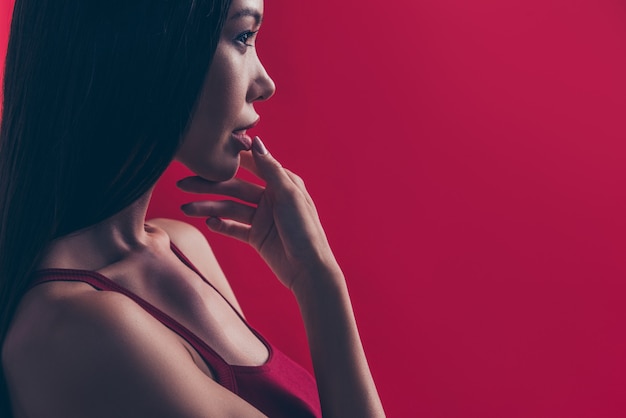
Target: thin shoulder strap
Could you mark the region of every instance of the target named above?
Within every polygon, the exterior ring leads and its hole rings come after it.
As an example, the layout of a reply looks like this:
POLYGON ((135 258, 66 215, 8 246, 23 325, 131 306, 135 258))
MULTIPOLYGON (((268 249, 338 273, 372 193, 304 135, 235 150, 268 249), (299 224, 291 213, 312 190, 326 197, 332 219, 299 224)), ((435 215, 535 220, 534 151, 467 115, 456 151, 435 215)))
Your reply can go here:
MULTIPOLYGON (((217 292, 231 308, 244 324, 267 348, 269 355, 267 365, 273 359, 274 353, 274 348, 268 340, 253 327, 248 322, 242 315, 222 293, 205 277, 174 243, 169 243, 173 251, 182 262, 199 276, 203 281, 217 292)), ((241 369, 248 368, 252 368, 257 366, 231 366, 230 367, 241 369)))
POLYGON ((201 339, 190 330, 167 314, 125 288, 120 286, 103 275, 95 271, 67 269, 44 269, 36 272, 32 282, 30 288, 43 283, 58 281, 70 281, 87 283, 99 291, 112 291, 120 293, 130 298, 160 322, 183 338, 197 350, 215 373, 217 382, 237 394, 237 385, 233 370, 229 364, 201 339))
POLYGON ((203 281, 217 292, 226 302, 231 308, 248 327, 254 331, 250 326, 247 321, 240 313, 224 295, 208 280, 182 252, 173 242, 170 245, 173 251, 177 256, 184 264, 198 275, 203 281))

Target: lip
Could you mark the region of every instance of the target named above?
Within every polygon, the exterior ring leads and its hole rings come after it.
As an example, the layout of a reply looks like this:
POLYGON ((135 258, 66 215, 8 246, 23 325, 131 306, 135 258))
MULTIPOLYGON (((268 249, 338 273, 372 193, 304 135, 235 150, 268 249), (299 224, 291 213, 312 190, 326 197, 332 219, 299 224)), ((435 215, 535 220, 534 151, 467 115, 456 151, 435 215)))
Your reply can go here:
POLYGON ((244 127, 237 129, 233 131, 231 136, 235 141, 240 151, 247 151, 251 149, 252 145, 252 138, 248 135, 246 133, 247 130, 252 128, 256 126, 259 122, 260 118, 258 116, 255 121, 248 125, 244 127))
POLYGON ((242 133, 246 134, 245 133, 246 130, 254 128, 259 122, 260 121, 260 117, 257 117, 257 119, 255 121, 248 125, 244 127, 240 128, 234 130, 233 133, 237 134, 242 133))

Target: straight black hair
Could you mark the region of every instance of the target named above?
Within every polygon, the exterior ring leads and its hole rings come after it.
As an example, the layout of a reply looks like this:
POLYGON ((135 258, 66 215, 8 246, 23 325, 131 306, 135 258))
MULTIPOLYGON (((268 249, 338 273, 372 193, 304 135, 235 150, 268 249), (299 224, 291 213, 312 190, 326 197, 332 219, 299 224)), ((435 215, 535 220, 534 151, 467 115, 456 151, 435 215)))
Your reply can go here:
MULTIPOLYGON (((213 56, 230 6, 230 0, 119 0, 97 1, 73 0, 15 0, 5 65, 3 109, 0 132, 0 345, 4 340, 17 305, 29 286, 29 280, 45 249, 52 240, 104 220, 128 206, 148 191, 170 163, 184 135, 213 56)), ((11 416, 4 366, 0 375, 0 416, 11 416)))

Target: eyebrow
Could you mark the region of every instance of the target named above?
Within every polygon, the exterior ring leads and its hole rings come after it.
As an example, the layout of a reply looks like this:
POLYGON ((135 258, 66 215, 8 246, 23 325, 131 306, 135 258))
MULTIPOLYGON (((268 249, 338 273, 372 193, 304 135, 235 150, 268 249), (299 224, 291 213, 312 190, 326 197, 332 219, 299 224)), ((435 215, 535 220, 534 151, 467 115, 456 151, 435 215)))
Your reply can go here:
POLYGON ((255 20, 257 25, 261 24, 263 20, 263 17, 259 11, 253 8, 243 8, 231 16, 229 20, 235 20, 240 19, 246 17, 253 17, 255 20))

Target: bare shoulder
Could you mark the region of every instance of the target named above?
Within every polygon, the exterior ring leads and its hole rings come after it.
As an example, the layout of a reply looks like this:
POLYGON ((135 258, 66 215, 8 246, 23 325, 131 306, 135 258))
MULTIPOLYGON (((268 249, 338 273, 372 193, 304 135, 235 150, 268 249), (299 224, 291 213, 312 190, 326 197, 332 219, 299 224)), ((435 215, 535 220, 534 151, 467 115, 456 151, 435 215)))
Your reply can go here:
POLYGON ((185 222, 171 219, 161 218, 156 218, 148 221, 149 224, 156 226, 162 229, 169 235, 170 239, 176 246, 192 263, 228 300, 243 316, 242 311, 234 293, 213 252, 208 242, 202 232, 195 227, 185 222))
POLYGON ((232 406, 222 403, 230 400, 246 416, 257 416, 254 409, 205 375, 198 369, 189 353, 175 335, 130 299, 116 292, 98 291, 78 286, 61 297, 49 294, 45 283, 32 290, 40 293, 27 295, 15 317, 3 348, 3 363, 14 407, 32 417, 107 416, 151 416, 156 417, 175 416, 188 417, 217 416, 209 412, 225 411, 232 406))
MULTIPOLYGON (((131 299, 117 292, 98 291, 83 283, 60 283, 41 284, 25 295, 13 319, 3 347, 3 362, 7 370, 15 370, 31 372, 47 363, 56 364, 79 362, 86 356, 92 357, 122 349, 126 354, 131 355, 133 346, 141 344, 150 338, 159 338, 162 344, 168 344, 175 352, 180 345, 171 333, 131 299)), ((48 366, 41 370, 49 370, 48 366)))
MULTIPOLYGON (((100 391, 119 376, 119 366, 134 364, 139 359, 141 346, 158 339, 166 351, 177 357, 184 353, 184 348, 159 327, 154 324, 155 320, 131 300, 116 292, 101 292, 82 284, 68 283, 51 283, 37 286, 25 296, 14 318, 3 348, 3 363, 14 401, 34 416, 44 416, 44 409, 69 416, 80 410, 81 405, 75 405, 76 410, 67 409, 56 400, 68 397, 64 392, 83 391, 82 387, 100 391)), ((87 392, 76 398, 94 402, 93 396, 87 392)))
POLYGON ((207 258, 207 253, 214 258, 213 253, 209 244, 202 232, 195 227, 187 223, 178 220, 163 218, 155 218, 146 222, 162 229, 169 235, 170 239, 193 263, 202 261, 207 258))
POLYGON ((123 295, 112 292, 100 292, 83 283, 59 283, 40 284, 29 291, 23 298, 13 319, 3 347, 3 361, 10 367, 32 357, 42 358, 62 350, 51 350, 48 354, 46 347, 62 349, 62 345, 68 341, 66 335, 80 341, 82 336, 86 337, 85 341, 93 341, 89 333, 95 328, 105 332, 115 323, 122 330, 126 323, 132 324, 140 313, 137 305, 123 295))

